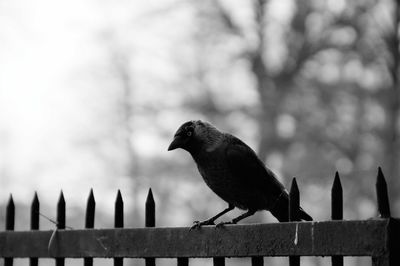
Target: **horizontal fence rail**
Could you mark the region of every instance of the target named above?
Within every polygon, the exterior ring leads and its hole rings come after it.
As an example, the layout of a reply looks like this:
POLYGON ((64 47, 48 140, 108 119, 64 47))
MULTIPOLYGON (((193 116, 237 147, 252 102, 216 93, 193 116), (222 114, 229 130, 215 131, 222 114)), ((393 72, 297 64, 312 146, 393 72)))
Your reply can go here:
POLYGON ((187 227, 177 228, 92 229, 82 230, 58 230, 50 241, 54 231, 30 231, 0 232, 0 254, 5 257, 37 257, 44 258, 65 257, 72 258, 95 257, 103 258, 120 257, 142 258, 147 257, 154 258, 161 257, 165 258, 182 257, 237 257, 260 256, 287 256, 291 255, 308 256, 329 256, 333 255, 354 256, 368 256, 375 257, 385 255, 389 250, 388 242, 390 238, 391 228, 394 224, 398 225, 399 221, 394 219, 377 219, 379 220, 358 221, 299 222, 266 224, 238 225, 228 226, 224 228, 218 228, 207 226, 200 230, 190 231, 187 227))
POLYGON ((391 217, 386 181, 379 167, 376 184, 377 202, 380 219, 343 221, 343 191, 338 173, 336 173, 331 191, 331 221, 305 222, 298 222, 297 213, 300 203, 300 195, 296 180, 293 178, 289 196, 289 222, 279 223, 239 225, 227 225, 221 228, 213 226, 204 226, 197 230, 191 230, 187 227, 156 227, 156 207, 153 194, 150 188, 145 205, 145 228, 124 228, 124 203, 119 190, 115 202, 114 229, 95 229, 95 198, 91 189, 87 202, 85 220, 85 229, 76 230, 66 226, 66 203, 62 191, 58 200, 56 217, 54 221, 40 213, 40 204, 36 192, 31 207, 31 231, 14 231, 15 217, 15 206, 11 195, 6 208, 5 223, 5 231, 0 231, 0 257, 4 257, 4 266, 13 266, 13 258, 30 258, 30 266, 38 266, 40 258, 55 258, 55 266, 65 266, 65 258, 83 258, 83 266, 93 266, 93 258, 114 258, 114 266, 123 266, 125 258, 144 258, 146 266, 156 266, 156 258, 175 258, 178 266, 189 266, 189 258, 213 258, 213 266, 225 265, 225 257, 251 257, 251 266, 264 266, 264 256, 289 256, 289 266, 301 265, 301 256, 331 256, 333 266, 344 266, 343 256, 371 256, 373 266, 400 266, 400 220, 391 217), (39 215, 55 223, 55 229, 47 231, 39 230, 39 215))

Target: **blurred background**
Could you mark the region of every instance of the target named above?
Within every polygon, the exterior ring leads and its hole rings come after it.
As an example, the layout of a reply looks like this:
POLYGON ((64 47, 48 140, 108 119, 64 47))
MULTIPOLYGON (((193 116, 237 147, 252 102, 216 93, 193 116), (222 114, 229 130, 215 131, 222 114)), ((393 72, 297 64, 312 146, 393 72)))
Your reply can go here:
MULTIPOLYGON (((254 148, 269 167, 275 171, 286 186, 296 177, 300 188, 302 206, 317 220, 330 220, 330 190, 336 170, 340 174, 344 191, 345 219, 367 219, 377 216, 375 190, 377 167, 381 166, 389 184, 389 193, 393 215, 398 217, 400 208, 399 179, 400 96, 399 87, 399 7, 395 0, 202 0, 126 1, 88 0, 52 1, 48 0, 0 0, 0 228, 4 228, 5 207, 12 192, 16 207, 16 230, 29 229, 29 208, 36 190, 39 197, 42 215, 55 219, 57 198, 63 189, 67 205, 67 227, 83 228, 87 195, 92 187, 96 201, 96 228, 113 227, 114 203, 117 191, 121 190, 125 206, 125 226, 140 227, 144 225, 144 204, 148 189, 152 188, 156 200, 157 226, 189 226, 193 220, 206 219, 227 206, 206 187, 189 154, 183 151, 167 152, 167 148, 177 128, 186 120, 199 119, 209 121, 222 130, 233 133, 254 148)), ((243 223, 277 222, 268 212, 261 212, 243 223)), ((330 258, 303 258, 307 265, 328 265, 330 258)), ((346 258, 348 265, 365 265, 370 259, 346 258)), ((266 262, 287 266, 287 259, 266 258, 266 262)), ((41 229, 52 229, 55 225, 41 217, 41 229)), ((127 260, 127 265, 143 265, 142 260, 127 260)), ((196 260, 195 265, 211 265, 211 260, 196 260)), ((67 265, 80 265, 80 260, 67 260, 67 265)), ((241 212, 236 211, 221 220, 228 220, 241 212)), ((17 265, 28 265, 28 260, 17 260, 17 265)), ((232 260, 233 265, 242 265, 244 260, 232 260)), ((162 265, 173 265, 171 260, 161 260, 162 265)), ((112 260, 101 260, 103 265, 112 265, 112 260)))

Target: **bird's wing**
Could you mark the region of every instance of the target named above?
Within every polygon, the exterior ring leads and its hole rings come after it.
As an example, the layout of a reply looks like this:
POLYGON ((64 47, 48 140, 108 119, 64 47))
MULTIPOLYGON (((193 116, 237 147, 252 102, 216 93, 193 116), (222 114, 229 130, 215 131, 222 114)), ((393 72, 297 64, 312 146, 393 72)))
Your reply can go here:
POLYGON ((231 140, 226 149, 226 154, 228 166, 232 171, 232 175, 238 180, 242 180, 242 182, 262 191, 268 197, 269 201, 272 205, 275 198, 279 197, 282 193, 286 194, 284 186, 278 181, 274 173, 266 167, 262 161, 258 158, 256 154, 252 149, 239 139, 231 135, 231 140))

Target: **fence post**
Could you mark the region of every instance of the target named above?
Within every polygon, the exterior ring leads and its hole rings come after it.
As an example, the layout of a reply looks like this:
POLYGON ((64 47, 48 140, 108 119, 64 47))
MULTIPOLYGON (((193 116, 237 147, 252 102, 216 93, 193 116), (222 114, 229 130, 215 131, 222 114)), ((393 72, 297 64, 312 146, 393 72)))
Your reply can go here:
MULTIPOLYGON (((36 191, 31 205, 31 212, 30 223, 31 221, 30 229, 33 230, 38 230, 39 228, 39 220, 40 206, 38 198, 36 191)), ((29 259, 29 265, 32 266, 38 266, 38 258, 33 257, 29 259)))
MULTIPOLYGON (((299 200, 300 202, 299 190, 297 184, 295 176, 292 181, 292 182, 289 195, 289 221, 299 221, 298 212, 300 205, 299 200)), ((300 257, 298 256, 289 256, 289 265, 292 266, 299 266, 300 264, 300 257)))
MULTIPOLYGON (((66 223, 66 205, 64 197, 63 192, 61 191, 58 202, 57 207, 57 229, 65 229, 66 223)), ((56 266, 64 266, 65 264, 65 258, 56 258, 56 266)))
MULTIPOLYGON (((155 227, 156 220, 155 213, 155 203, 153 195, 151 188, 150 188, 148 192, 147 198, 145 204, 145 227, 155 227)), ((145 258, 145 265, 148 266, 155 266, 155 258, 145 258)))
MULTIPOLYGON (((114 227, 117 228, 123 228, 124 226, 124 204, 120 190, 118 190, 116 199, 115 204, 114 223, 114 227)), ((122 266, 123 264, 123 258, 117 257, 115 257, 114 260, 114 266, 122 266)))
MULTIPOLYGON (((93 193, 93 189, 91 189, 90 192, 89 196, 87 200, 87 205, 85 217, 85 228, 89 229, 90 228, 94 228, 95 214, 95 206, 96 204, 95 199, 93 193)), ((93 258, 89 257, 85 257, 87 258, 84 258, 84 266, 92 266, 93 264, 93 258)))
MULTIPOLYGON (((331 191, 331 219, 334 220, 342 220, 343 218, 343 192, 341 183, 340 178, 338 172, 336 172, 335 175, 333 185, 331 191)), ((332 266, 343 266, 343 256, 332 256, 331 260, 332 262, 332 266)))
MULTIPOLYGON (((6 224, 5 229, 8 231, 13 231, 15 227, 15 205, 13 199, 12 194, 10 194, 9 200, 7 204, 6 211, 6 224)), ((12 257, 10 258, 4 258, 4 266, 13 266, 13 259, 12 257)))

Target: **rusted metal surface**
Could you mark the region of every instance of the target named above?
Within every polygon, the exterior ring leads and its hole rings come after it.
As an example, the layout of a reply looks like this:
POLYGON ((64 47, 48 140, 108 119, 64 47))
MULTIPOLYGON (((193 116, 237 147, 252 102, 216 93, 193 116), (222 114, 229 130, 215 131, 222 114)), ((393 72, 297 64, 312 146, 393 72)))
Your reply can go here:
MULTIPOLYGON (((180 257, 240 257, 263 256, 287 256, 291 255, 308 256, 330 256, 334 255, 355 256, 367 256, 378 257, 388 253, 389 225, 391 219, 376 219, 378 220, 356 221, 300 222, 227 226, 220 228, 213 226, 202 227, 201 230, 195 230, 189 231, 189 228, 160 228, 110 229, 58 230, 55 237, 53 257, 130 257, 134 258, 153 257, 175 258, 180 257)), ((0 233, 0 257, 49 257, 48 246, 52 231, 35 231, 17 232, 7 231, 0 233)), ((397 227, 399 222, 395 219, 397 227)))

